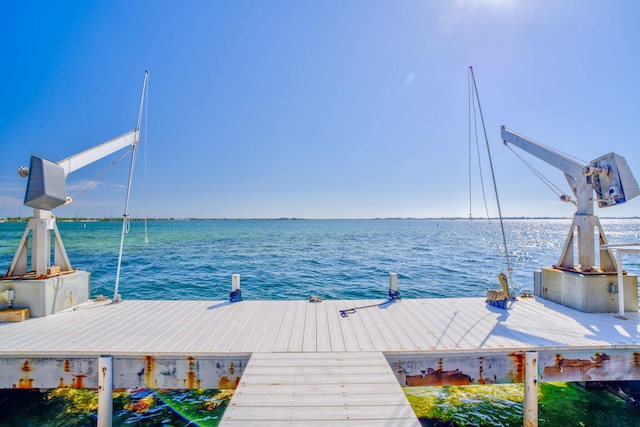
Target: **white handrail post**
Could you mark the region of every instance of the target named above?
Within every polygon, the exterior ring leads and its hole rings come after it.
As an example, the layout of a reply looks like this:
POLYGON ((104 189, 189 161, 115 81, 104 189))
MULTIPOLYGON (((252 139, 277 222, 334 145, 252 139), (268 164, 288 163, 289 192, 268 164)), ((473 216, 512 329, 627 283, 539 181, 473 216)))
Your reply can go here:
POLYGON ((524 427, 538 427, 538 365, 538 351, 525 351, 524 402, 524 427))
POLYGON ((622 256, 622 252, 621 248, 616 250, 617 260, 617 269, 618 291, 618 304, 619 308, 618 317, 625 320, 624 303, 624 283, 623 279, 622 256))
POLYGON ((100 427, 111 427, 112 423, 113 401, 112 392, 113 394, 113 364, 111 356, 100 356, 98 364, 98 403, 97 426, 100 427))

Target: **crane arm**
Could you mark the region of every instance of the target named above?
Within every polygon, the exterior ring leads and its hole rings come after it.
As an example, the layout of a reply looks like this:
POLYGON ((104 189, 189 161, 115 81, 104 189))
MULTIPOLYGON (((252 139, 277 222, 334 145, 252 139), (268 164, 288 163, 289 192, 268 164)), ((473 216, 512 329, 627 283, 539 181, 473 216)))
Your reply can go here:
POLYGON ((28 178, 24 204, 33 208, 43 210, 50 210, 56 207, 70 202, 66 195, 65 181, 68 174, 129 146, 133 150, 139 139, 139 130, 135 129, 111 140, 55 163, 32 154, 30 168, 20 167, 19 171, 20 175, 28 178))
POLYGON ((584 179, 585 171, 585 166, 570 158, 546 146, 517 133, 501 126, 501 135, 505 144, 510 143, 522 149, 564 172, 567 175, 575 179, 584 179))
POLYGON ((79 169, 120 150, 128 146, 133 147, 139 141, 139 130, 135 129, 106 142, 57 162, 57 164, 63 168, 65 177, 69 174, 79 169))

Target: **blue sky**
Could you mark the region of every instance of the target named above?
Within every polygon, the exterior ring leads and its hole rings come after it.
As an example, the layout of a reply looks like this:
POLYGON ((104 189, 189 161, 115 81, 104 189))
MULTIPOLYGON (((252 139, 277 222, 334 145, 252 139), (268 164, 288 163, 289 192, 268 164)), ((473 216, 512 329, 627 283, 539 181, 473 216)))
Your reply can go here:
MULTIPOLYGON (((563 203, 500 142, 501 124, 587 162, 613 150, 622 155, 640 178, 640 50, 639 1, 526 0, 358 1, 64 1, 54 2, 4 2, 0 5, 2 50, 0 118, 0 217, 30 215, 31 209, 22 205, 26 183, 16 172, 18 166, 28 164, 31 153, 57 161, 101 143, 134 128, 144 71, 149 70, 148 122, 139 153, 129 212, 133 217, 300 217, 304 218, 465 217, 469 215, 468 103, 468 66, 474 68, 491 148, 503 216, 572 216, 575 208, 563 203)), ((71 205, 54 209, 56 216, 120 217, 123 213, 128 161, 123 161, 71 205)), ((114 161, 116 155, 73 173, 67 179, 67 192, 97 175, 114 161)), ((638 216, 640 197, 620 206, 595 211, 602 216, 638 216)), ((565 192, 570 192, 562 173, 520 152, 565 192)), ((471 209, 474 216, 485 215, 477 175, 474 170, 471 209)))

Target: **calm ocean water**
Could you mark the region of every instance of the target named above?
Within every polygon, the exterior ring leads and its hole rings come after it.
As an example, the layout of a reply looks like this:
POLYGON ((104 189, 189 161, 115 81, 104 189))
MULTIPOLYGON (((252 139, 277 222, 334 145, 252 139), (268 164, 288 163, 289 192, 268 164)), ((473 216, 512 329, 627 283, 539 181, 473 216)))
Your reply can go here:
MULTIPOLYGON (((398 272, 400 293, 405 298, 429 298, 471 296, 484 297, 488 288, 496 288, 498 272, 505 271, 505 261, 494 241, 502 242, 499 221, 455 219, 388 220, 233 220, 149 221, 147 226, 149 243, 145 245, 143 221, 132 222, 126 238, 119 292, 124 299, 183 299, 226 300, 231 290, 231 274, 240 274, 243 299, 307 299, 311 294, 331 299, 387 298, 389 271, 398 272)), ((62 222, 58 226, 73 267, 91 272, 91 294, 112 297, 122 226, 120 222, 62 222)), ((504 221, 515 287, 532 289, 533 271, 557 262, 571 223, 570 219, 510 219, 504 221)), ((418 413, 422 405, 435 399, 437 408, 446 408, 454 419, 486 420, 455 425, 522 425, 521 404, 494 396, 458 398, 458 391, 413 390, 408 392, 418 413), (488 409, 462 406, 474 401, 488 402, 488 409), (514 408, 496 412, 496 406, 504 408, 514 408)), ((171 404, 166 403, 171 396, 155 395, 156 413, 121 410, 118 414, 120 424, 163 425, 168 413, 178 413, 176 400, 183 400, 193 408, 210 400, 186 393, 176 396, 171 404)), ((556 395, 540 405, 551 409, 546 425, 555 425, 559 412, 569 412, 550 406, 564 400, 572 408, 594 408, 597 402, 605 402, 603 395, 590 393, 586 398, 582 391, 574 388, 555 391, 556 395)), ((610 242, 640 241, 640 219, 600 219, 610 242)), ((0 223, 0 268, 8 268, 26 223, 0 223)), ((61 420, 45 425, 91 425, 91 419, 68 411, 78 405, 74 401, 44 412, 61 420)), ((638 410, 606 401, 596 413, 610 421, 612 413, 639 414, 638 410)), ((569 417, 579 425, 610 425, 608 421, 589 424, 597 415, 589 411, 569 417)), ((625 270, 640 275, 640 257, 628 254, 623 262, 625 270)), ((30 397, 34 402, 32 408, 42 408, 57 400, 47 397, 30 397)), ((618 425, 640 425, 625 418, 616 418, 618 425)), ((165 425, 217 425, 213 424, 191 424, 188 417, 181 415, 185 422, 165 425)), ((27 412, 15 413, 15 419, 24 419, 30 406, 21 403, 27 412)), ((145 396, 128 396, 126 401, 145 402, 145 396)), ((424 419, 424 425, 454 425, 431 423, 424 419)), ((67 397, 66 403, 78 397, 67 397)), ((633 421, 640 416, 629 415, 633 421)))
MULTIPOLYGON (((130 232, 126 235, 119 293, 126 299, 227 299, 231 286, 231 274, 240 274, 244 299, 306 299, 313 294, 329 299, 386 298, 389 271, 397 272, 402 297, 421 298, 484 296, 487 289, 496 287, 498 273, 506 270, 506 263, 495 242, 502 242, 499 221, 455 219, 387 220, 233 220, 149 221, 147 225, 149 243, 145 245, 143 221, 132 222, 130 232)), ((58 226, 73 267, 91 272, 91 295, 113 296, 121 228, 121 222, 60 222, 58 226)), ((534 270, 557 263, 570 225, 570 219, 509 219, 504 222, 513 273, 513 284, 520 288, 532 288, 534 270)), ((601 219, 609 242, 640 241, 640 219, 601 219)), ((0 228, 0 268, 8 268, 24 229, 25 223, 1 223, 0 228)), ((630 255, 625 258, 625 270, 640 274, 640 258, 630 255)))

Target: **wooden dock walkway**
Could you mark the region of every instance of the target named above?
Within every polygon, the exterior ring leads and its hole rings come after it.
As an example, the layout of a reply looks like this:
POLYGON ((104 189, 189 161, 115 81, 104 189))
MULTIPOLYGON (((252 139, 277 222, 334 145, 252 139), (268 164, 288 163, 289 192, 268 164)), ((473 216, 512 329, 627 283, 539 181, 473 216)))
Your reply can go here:
POLYGON ((126 300, 120 303, 92 302, 47 317, 0 325, 0 388, 42 388, 75 387, 97 388, 103 379, 98 373, 109 371, 113 388, 236 388, 236 394, 226 412, 223 425, 239 425, 253 417, 276 424, 298 420, 300 425, 349 423, 367 425, 416 425, 399 386, 417 386, 524 382, 525 353, 537 352, 537 381, 640 380, 640 315, 635 311, 622 320, 611 313, 584 313, 538 298, 523 298, 504 310, 486 305, 483 298, 455 298, 451 299, 402 299, 378 306, 384 300, 268 301, 160 301, 126 300), (369 306, 341 316, 341 310, 369 306))
POLYGON ((330 352, 308 353, 254 353, 248 363, 246 369, 220 424, 221 427, 249 426, 338 426, 342 425, 375 427, 400 426, 420 427, 419 423, 384 355, 380 352, 330 352))

